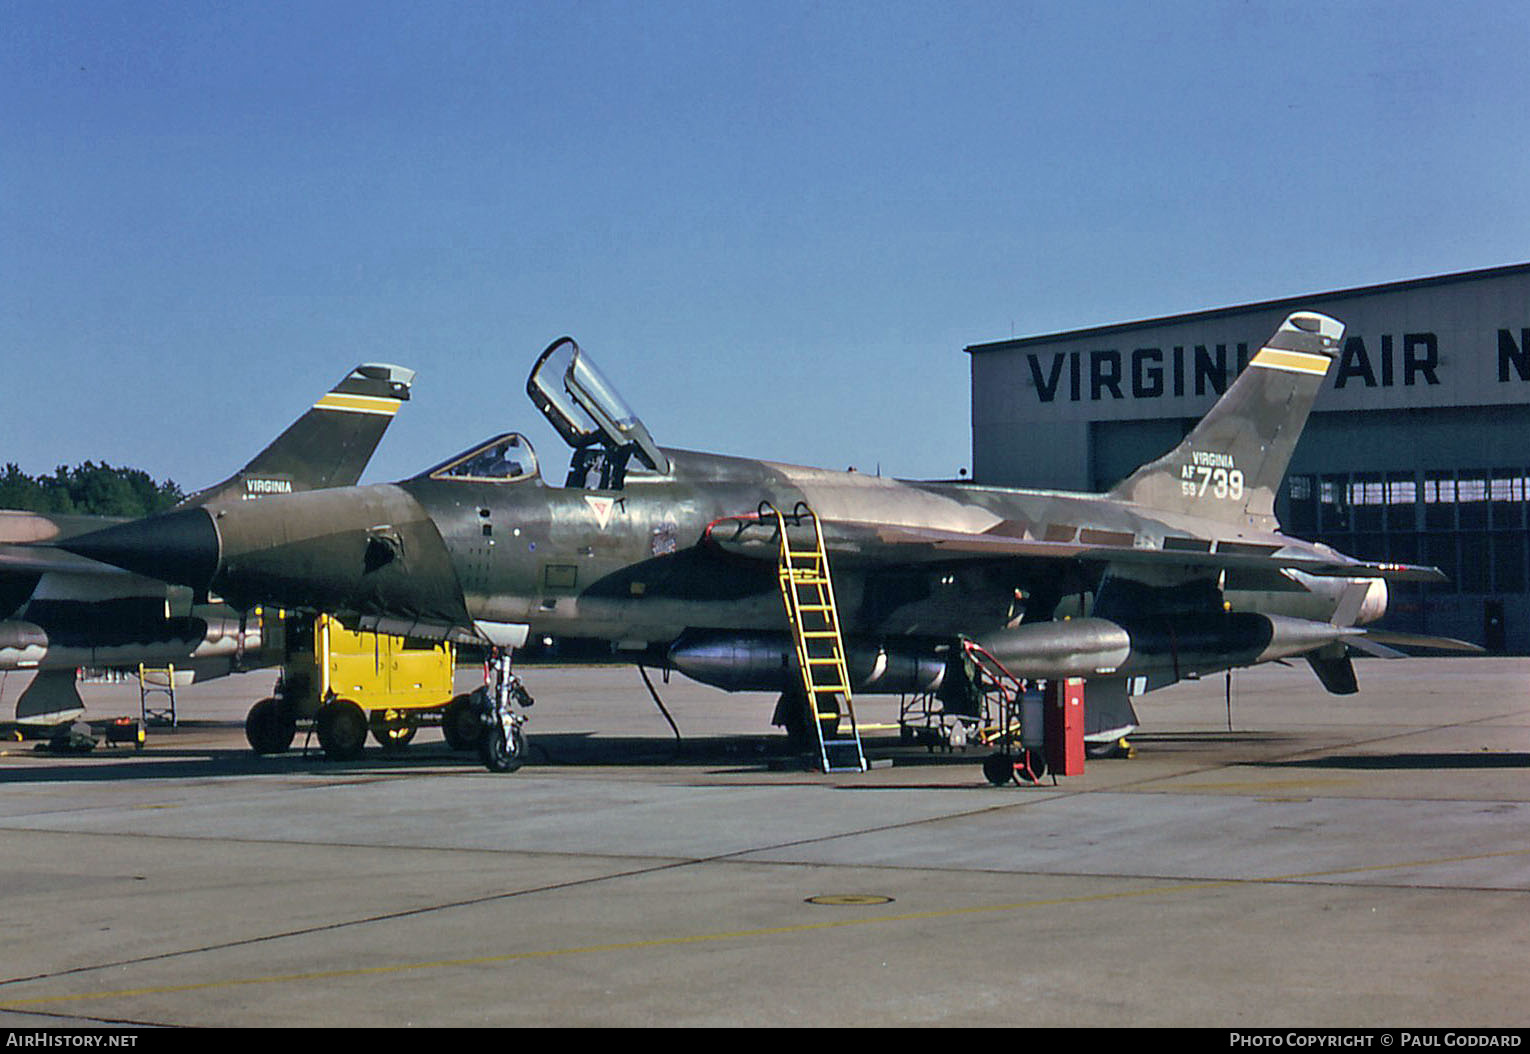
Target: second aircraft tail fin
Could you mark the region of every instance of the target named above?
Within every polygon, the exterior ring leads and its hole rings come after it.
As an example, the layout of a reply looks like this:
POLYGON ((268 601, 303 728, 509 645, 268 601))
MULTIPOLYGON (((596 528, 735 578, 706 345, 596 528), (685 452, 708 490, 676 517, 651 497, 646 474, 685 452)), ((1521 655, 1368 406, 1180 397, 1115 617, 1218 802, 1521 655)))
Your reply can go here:
POLYGON ((1151 507, 1268 529, 1275 528, 1274 500, 1321 384, 1341 346, 1345 326, 1328 316, 1307 312, 1291 314, 1195 428, 1173 451, 1142 467, 1110 490, 1110 497, 1151 507))
POLYGON ((202 505, 215 500, 239 500, 273 494, 355 485, 401 404, 408 400, 415 371, 390 364, 363 364, 354 369, 235 475, 186 499, 181 507, 202 505))

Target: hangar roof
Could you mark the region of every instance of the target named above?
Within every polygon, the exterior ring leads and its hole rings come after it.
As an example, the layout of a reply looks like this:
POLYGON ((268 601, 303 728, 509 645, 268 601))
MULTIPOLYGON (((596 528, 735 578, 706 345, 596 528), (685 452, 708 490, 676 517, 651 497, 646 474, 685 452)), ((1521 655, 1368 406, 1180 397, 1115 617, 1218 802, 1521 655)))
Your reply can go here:
POLYGON ((1059 341, 1098 336, 1188 322, 1207 321, 1261 310, 1296 309, 1308 306, 1315 300, 1324 301, 1404 291, 1441 285, 1530 273, 1530 263, 1516 264, 1431 277, 1405 280, 1337 291, 1309 294, 1247 304, 1186 313, 1145 320, 1113 324, 1022 338, 1015 338, 969 345, 964 350, 971 354, 1009 350, 1059 341))

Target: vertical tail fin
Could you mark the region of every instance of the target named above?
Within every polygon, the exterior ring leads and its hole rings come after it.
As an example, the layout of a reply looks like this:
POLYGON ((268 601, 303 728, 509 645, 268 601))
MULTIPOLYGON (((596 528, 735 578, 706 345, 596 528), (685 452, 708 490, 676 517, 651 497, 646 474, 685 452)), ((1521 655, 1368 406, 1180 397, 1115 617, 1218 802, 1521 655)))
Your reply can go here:
POLYGON ((1290 315, 1183 442, 1168 454, 1140 468, 1109 491, 1110 497, 1151 507, 1268 529, 1275 529, 1274 500, 1320 386, 1340 348, 1345 326, 1331 318, 1311 312, 1290 315))
POLYGON ((363 364, 354 369, 233 477, 187 498, 182 507, 202 505, 215 500, 239 500, 272 494, 355 485, 402 402, 408 400, 415 371, 390 364, 363 364))

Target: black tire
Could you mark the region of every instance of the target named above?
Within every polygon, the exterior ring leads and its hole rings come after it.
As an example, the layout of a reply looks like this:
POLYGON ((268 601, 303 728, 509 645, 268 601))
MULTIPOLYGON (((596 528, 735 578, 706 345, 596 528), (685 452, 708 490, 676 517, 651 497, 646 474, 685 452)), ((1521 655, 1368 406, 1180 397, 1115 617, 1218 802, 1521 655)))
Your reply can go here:
POLYGON ((276 698, 265 698, 256 703, 248 713, 245 724, 246 738, 253 750, 260 755, 271 755, 283 753, 290 748, 295 737, 296 722, 276 698))
POLYGON ((1014 762, 1014 756, 1007 754, 991 754, 983 760, 982 767, 985 778, 992 784, 996 786, 1004 786, 1013 783, 1015 779, 1014 762))
POLYGON ((368 722, 365 714, 357 704, 349 700, 339 699, 326 704, 319 710, 316 721, 316 729, 320 744, 329 760, 353 760, 361 756, 368 731, 368 722))
POLYGON ((415 715, 411 711, 381 710, 371 712, 369 722, 371 732, 374 738, 385 750, 392 751, 402 750, 415 736, 418 726, 415 715))
POLYGON ((813 706, 803 692, 792 691, 783 694, 778 701, 774 721, 786 730, 789 748, 796 753, 816 753, 819 749, 819 737, 827 741, 836 737, 840 721, 840 708, 838 696, 831 697, 823 703, 825 713, 833 713, 830 717, 819 720, 813 710, 813 706), (816 719, 820 729, 816 733, 812 724, 816 719))
POLYGON ((491 771, 502 773, 514 772, 525 763, 526 743, 524 735, 518 727, 513 730, 511 738, 508 743, 500 723, 496 722, 486 728, 479 745, 480 760, 491 771))
POLYGON ((458 695, 443 709, 441 726, 444 737, 451 750, 466 751, 478 749, 484 734, 485 726, 479 715, 473 699, 468 695, 458 695))

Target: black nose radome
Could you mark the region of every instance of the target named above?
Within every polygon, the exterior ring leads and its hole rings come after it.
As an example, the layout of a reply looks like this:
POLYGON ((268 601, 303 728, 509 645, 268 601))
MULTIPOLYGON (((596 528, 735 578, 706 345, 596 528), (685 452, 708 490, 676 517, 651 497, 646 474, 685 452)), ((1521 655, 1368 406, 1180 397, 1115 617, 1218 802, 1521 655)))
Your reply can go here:
POLYGON ((112 526, 58 543, 58 547, 79 555, 150 577, 203 590, 208 588, 218 567, 220 551, 219 537, 210 515, 202 508, 193 508, 112 526))

